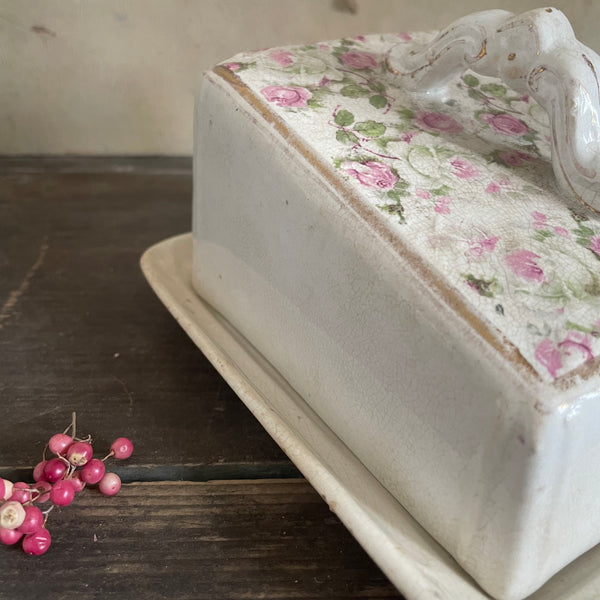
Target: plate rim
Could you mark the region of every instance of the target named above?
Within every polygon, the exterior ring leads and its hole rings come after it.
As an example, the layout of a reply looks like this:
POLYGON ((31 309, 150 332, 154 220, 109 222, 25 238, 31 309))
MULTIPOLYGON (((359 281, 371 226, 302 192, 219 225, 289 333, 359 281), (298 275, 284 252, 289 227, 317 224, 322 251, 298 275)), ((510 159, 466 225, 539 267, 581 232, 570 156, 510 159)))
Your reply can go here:
MULTIPOLYGON (((487 600, 491 599, 454 560, 411 516, 251 344, 230 323, 195 292, 192 283, 193 233, 185 233, 161 241, 145 251, 139 262, 145 277, 156 294, 187 334, 340 519, 355 538, 407 600, 487 600)), ((591 600, 600 596, 600 549, 596 547, 566 567, 529 598, 533 600, 591 600)))

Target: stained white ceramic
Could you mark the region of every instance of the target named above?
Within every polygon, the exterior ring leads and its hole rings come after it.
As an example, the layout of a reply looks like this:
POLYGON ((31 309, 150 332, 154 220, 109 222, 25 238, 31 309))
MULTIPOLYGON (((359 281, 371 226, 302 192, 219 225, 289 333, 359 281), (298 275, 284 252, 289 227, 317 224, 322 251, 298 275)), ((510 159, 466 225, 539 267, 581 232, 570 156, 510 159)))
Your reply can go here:
POLYGON ((600 350, 600 224, 592 211, 577 212, 552 179, 552 128, 535 99, 511 90, 500 80, 467 73, 449 82, 442 98, 425 99, 404 88, 393 64, 400 43, 416 54, 436 37, 430 34, 399 34, 240 54, 206 75, 196 112, 193 279, 196 292, 215 308, 247 339, 396 499, 488 593, 503 600, 518 600, 532 593, 560 569, 600 541, 600 512, 595 510, 600 490, 595 468, 600 458, 600 379, 596 357, 600 350))
MULTIPOLYGON (((174 317, 235 391, 274 439, 291 458, 338 516, 408 600, 488 600, 488 596, 424 530, 342 442, 257 350, 216 311, 198 296, 192 286, 192 234, 185 234, 162 242, 146 251, 142 259, 143 272, 156 293, 174 317)), ((533 595, 530 600, 594 600, 600 597, 600 547, 596 547, 569 565, 533 595)))

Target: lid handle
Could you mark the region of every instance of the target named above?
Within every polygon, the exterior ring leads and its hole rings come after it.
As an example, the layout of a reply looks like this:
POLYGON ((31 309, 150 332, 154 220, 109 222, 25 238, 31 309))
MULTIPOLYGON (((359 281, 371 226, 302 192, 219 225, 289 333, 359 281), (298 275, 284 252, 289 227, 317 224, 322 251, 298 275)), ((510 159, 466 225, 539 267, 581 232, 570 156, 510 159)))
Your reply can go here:
POLYGON ((443 93, 444 86, 469 68, 479 75, 497 77, 517 92, 530 94, 548 113, 551 127, 552 162, 555 175, 564 192, 594 212, 600 215, 600 56, 577 40, 566 16, 556 8, 539 8, 519 15, 503 10, 484 11, 461 18, 442 31, 424 48, 407 52, 404 45, 395 46, 388 58, 388 67, 403 79, 404 86, 412 91, 430 94, 443 93))

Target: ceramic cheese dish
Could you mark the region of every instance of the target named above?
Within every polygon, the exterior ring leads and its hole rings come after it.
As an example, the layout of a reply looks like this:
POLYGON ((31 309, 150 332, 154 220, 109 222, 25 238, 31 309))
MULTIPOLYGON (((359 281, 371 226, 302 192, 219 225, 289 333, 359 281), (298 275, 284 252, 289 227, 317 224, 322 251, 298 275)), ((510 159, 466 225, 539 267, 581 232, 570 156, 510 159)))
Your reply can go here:
POLYGON ((264 356, 379 481, 491 596, 504 600, 526 598, 556 572, 600 541, 600 367, 600 221, 597 210, 594 157, 599 149, 597 55, 577 42, 561 12, 548 8, 519 16, 492 10, 459 21, 441 33, 375 35, 240 54, 206 74, 196 108, 193 273, 194 288, 264 356))

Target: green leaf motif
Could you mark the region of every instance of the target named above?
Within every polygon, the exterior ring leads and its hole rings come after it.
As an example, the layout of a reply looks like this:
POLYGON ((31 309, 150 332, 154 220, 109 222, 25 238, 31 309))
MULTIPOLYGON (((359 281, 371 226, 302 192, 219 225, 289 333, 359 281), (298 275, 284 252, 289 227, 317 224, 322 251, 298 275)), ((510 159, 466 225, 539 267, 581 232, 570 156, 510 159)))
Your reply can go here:
POLYGON ((387 99, 383 96, 379 95, 375 95, 370 97, 369 102, 372 106, 379 109, 383 108, 387 106, 387 99))
POLYGON ((437 145, 433 147, 433 148, 437 157, 440 159, 448 159, 456 155, 456 152, 451 148, 445 146, 437 145))
POLYGON ((354 124, 354 116, 351 112, 341 109, 343 110, 338 111, 334 118, 334 122, 338 125, 344 127, 354 124))
MULTIPOLYGON (((409 182, 404 179, 399 177, 397 172, 395 169, 392 169, 395 175, 398 176, 399 178, 394 187, 394 189, 397 193, 401 193, 403 196, 408 195, 409 182)), ((388 193, 393 193, 392 191, 388 193)))
POLYGON ((336 140, 341 143, 353 145, 359 142, 357 137, 351 132, 343 130, 338 130, 336 133, 336 140))
POLYGON ((353 84, 342 87, 339 93, 343 96, 353 98, 357 98, 366 96, 372 93, 367 89, 359 85, 353 84))
POLYGON ((397 141, 397 137, 382 136, 384 137, 375 138, 375 142, 378 148, 382 150, 387 151, 387 147, 390 142, 395 142, 397 141))
POLYGON ((470 74, 466 74, 463 78, 464 83, 470 87, 477 87, 479 84, 479 80, 474 76, 470 74))
MULTIPOLYGON (((593 280, 584 286, 584 290, 588 295, 592 297, 596 297, 600 296, 600 283, 597 278, 593 278, 593 280)), ((596 254, 595 257, 599 258, 596 254)))
POLYGON ((386 90, 385 85, 379 81, 373 81, 368 84, 370 89, 380 95, 384 94, 386 90))
POLYGON ((497 97, 501 97, 506 95, 507 91, 506 87, 502 85, 493 83, 487 83, 489 84, 482 85, 480 89, 485 93, 497 97))
POLYGON ((585 238, 589 238, 595 234, 594 230, 588 227, 581 224, 580 224, 578 228, 572 231, 578 237, 585 238))
POLYGON ((323 104, 317 99, 313 97, 307 101, 307 106, 313 109, 323 108, 323 104))
POLYGON ((382 123, 371 120, 359 122, 354 125, 354 130, 365 137, 374 138, 378 137, 384 134, 386 130, 386 126, 382 123))
POLYGON ((473 88, 470 88, 468 92, 469 97, 479 102, 484 101, 488 98, 482 93, 480 91, 473 88))
POLYGON ((395 204, 379 205, 377 207, 391 215, 396 215, 398 218, 400 223, 404 223, 406 222, 404 214, 404 207, 398 200, 395 204))
POLYGON ((469 286, 476 291, 482 296, 492 298, 494 297, 494 292, 497 291, 497 280, 494 278, 488 280, 481 278, 477 278, 471 274, 463 274, 463 276, 469 286))
POLYGON ((537 230, 534 236, 535 241, 544 242, 547 238, 552 237, 555 235, 550 231, 548 230, 537 230))
POLYGON ((600 329, 596 327, 586 327, 578 324, 568 320, 565 324, 566 330, 574 330, 579 331, 584 333, 588 333, 596 337, 600 334, 600 329))
POLYGON ((447 195, 451 191, 449 187, 445 185, 442 185, 441 187, 431 190, 430 191, 432 195, 437 196, 443 196, 447 195))
POLYGON ((400 202, 401 198, 406 197, 410 195, 406 187, 399 186, 397 185, 394 189, 387 192, 387 196, 396 202, 400 202))
POLYGON ((407 108, 403 108, 396 111, 401 117, 405 119, 412 120, 414 117, 414 112, 407 108))

